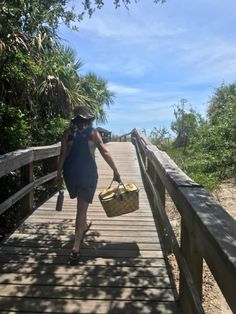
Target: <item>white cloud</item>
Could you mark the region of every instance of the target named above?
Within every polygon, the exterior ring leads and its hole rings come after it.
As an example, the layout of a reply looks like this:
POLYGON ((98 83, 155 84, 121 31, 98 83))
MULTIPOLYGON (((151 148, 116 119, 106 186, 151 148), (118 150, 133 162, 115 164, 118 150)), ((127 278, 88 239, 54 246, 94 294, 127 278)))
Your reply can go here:
POLYGON ((186 76, 183 81, 191 82, 191 84, 204 83, 209 83, 213 84, 216 82, 222 81, 225 79, 234 79, 236 75, 236 46, 235 42, 224 39, 217 38, 213 36, 210 38, 198 39, 197 37, 195 41, 187 42, 187 41, 183 44, 179 44, 182 48, 182 53, 179 58, 179 63, 181 67, 192 69, 192 75, 186 76))
POLYGON ((124 127, 127 131, 136 126, 162 124, 169 122, 173 119, 173 107, 181 98, 185 98, 202 113, 206 109, 208 100, 214 88, 224 81, 229 82, 236 79, 236 41, 234 29, 236 25, 234 15, 236 4, 235 0, 230 0, 227 6, 220 0, 200 0, 189 4, 189 0, 172 0, 163 5, 154 6, 153 1, 140 1, 131 7, 129 12, 124 9, 115 10, 112 1, 105 4, 104 8, 96 13, 91 19, 83 21, 79 26, 80 32, 71 37, 71 44, 78 49, 79 55, 84 62, 86 71, 92 70, 111 81, 108 87, 116 93, 115 103, 108 111, 110 129, 124 127))
POLYGON ((142 90, 142 89, 131 87, 126 86, 112 83, 108 83, 108 88, 112 91, 118 94, 119 95, 130 95, 139 94, 142 90))
POLYGON ((100 71, 111 73, 116 73, 124 76, 135 77, 141 76, 149 72, 150 70, 151 66, 150 61, 144 58, 142 61, 138 56, 133 56, 129 55, 133 52, 128 51, 127 54, 123 55, 117 55, 113 57, 107 51, 101 58, 100 56, 100 60, 95 59, 94 61, 91 61, 92 66, 95 71, 97 70, 100 71))
POLYGON ((115 39, 119 41, 127 40, 132 42, 137 41, 149 39, 153 39, 163 37, 170 37, 178 35, 183 33, 187 30, 179 26, 173 26, 162 23, 164 22, 152 21, 150 24, 150 20, 144 19, 136 21, 129 17, 128 19, 120 17, 116 17, 113 15, 112 17, 108 16, 103 17, 103 19, 99 17, 94 17, 90 20, 87 20, 80 24, 80 28, 82 31, 86 31, 97 36, 115 39))
POLYGON ((195 64, 199 65, 204 66, 210 63, 215 63, 220 62, 224 60, 235 58, 236 52, 236 46, 235 42, 229 41, 225 39, 221 39, 211 35, 211 39, 207 36, 204 38, 195 38, 195 40, 190 42, 186 42, 182 45, 183 53, 182 62, 190 64, 195 64))
POLYGON ((117 110, 111 110, 109 113, 110 118, 109 122, 122 121, 122 123, 129 122, 134 124, 144 122, 142 123, 153 122, 160 122, 169 119, 173 114, 173 104, 172 100, 166 101, 145 101, 141 103, 138 103, 133 100, 126 103, 120 106, 123 106, 117 110), (123 113, 126 111, 126 114, 123 113))

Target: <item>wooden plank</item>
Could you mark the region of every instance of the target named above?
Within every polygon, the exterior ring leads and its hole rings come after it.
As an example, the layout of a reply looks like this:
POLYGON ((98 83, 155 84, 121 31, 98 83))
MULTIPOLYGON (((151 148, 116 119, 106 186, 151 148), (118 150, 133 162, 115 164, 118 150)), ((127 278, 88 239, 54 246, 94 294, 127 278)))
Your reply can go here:
MULTIPOLYGON (((65 206, 65 204, 63 204, 63 206, 62 210, 59 214, 61 215, 66 214, 74 215, 74 217, 76 213, 76 209, 75 204, 72 208, 72 206, 65 206)), ((106 218, 104 210, 101 208, 101 204, 100 206, 94 206, 89 208, 88 211, 88 215, 93 214, 99 214, 100 212, 100 216, 102 213, 106 218)), ((46 216, 50 215, 50 213, 53 213, 53 215, 55 210, 56 212, 55 206, 55 202, 53 207, 45 209, 38 209, 36 210, 38 213, 35 213, 35 216, 40 212, 41 216, 43 215, 46 216)), ((139 214, 146 215, 150 215, 150 210, 145 209, 141 209, 139 208, 138 210, 139 214)), ((146 208, 149 206, 149 204, 147 204, 141 207, 146 208)))
POLYGON ((127 273, 125 277, 121 276, 110 276, 108 272, 103 275, 99 275, 92 271, 85 276, 82 274, 73 274, 73 276, 70 274, 54 274, 54 277, 50 274, 27 274, 29 273, 21 274, 17 273, 17 274, 12 273, 8 274, 2 274, 0 278, 0 290, 3 285, 23 285, 21 284, 28 285, 51 286, 64 286, 87 287, 114 287, 137 288, 157 288, 170 289, 173 287, 168 276, 162 277, 162 278, 154 276, 132 276, 127 273))
POLYGON ((137 134, 136 140, 138 141, 145 153, 149 160, 150 161, 165 185, 166 187, 166 182, 170 183, 176 186, 200 186, 196 183, 181 170, 168 155, 164 152, 159 150, 156 146, 151 144, 144 136, 141 132, 135 130, 135 134, 137 134))
MULTIPOLYGON (((203 261, 202 257, 197 250, 195 240, 193 234, 189 232, 182 220, 181 223, 181 250, 185 259, 193 280, 194 286, 196 290, 200 300, 199 299, 200 303, 202 299, 202 289, 203 261)), ((195 305, 191 297, 190 290, 188 284, 186 284, 186 275, 181 268, 180 275, 179 292, 181 308, 182 308, 184 313, 190 313, 195 311, 195 305)))
POLYGON ((33 150, 30 148, 23 150, 19 150, 5 154, 1 156, 0 157, 0 177, 4 176, 13 171, 20 168, 33 161, 34 159, 34 155, 33 150))
MULTIPOLYGON (((197 249, 201 255, 199 259, 203 258, 205 259, 233 312, 236 312, 236 300, 233 294, 236 286, 236 222, 211 198, 207 192, 202 189, 200 185, 196 184, 181 171, 167 155, 151 145, 144 139, 142 139, 142 135, 136 132, 139 145, 143 151, 145 156, 149 159, 159 175, 176 205, 181 215, 187 232, 192 233, 196 243, 197 249)), ((198 280, 197 286, 201 285, 200 280, 198 280)), ((191 244, 193 248, 195 244, 191 244)))
POLYGON ((34 147, 22 150, 19 150, 5 154, 2 156, 0 156, 0 177, 6 175, 11 172, 24 166, 31 162, 59 155, 60 151, 60 143, 57 144, 48 146, 36 147, 34 147))
MULTIPOLYGON (((138 243, 159 243, 162 241, 155 236, 151 237, 147 236, 117 236, 110 234, 105 235, 101 236, 99 232, 90 231, 85 235, 84 241, 89 242, 99 242, 124 243, 134 241, 138 243)), ((52 231, 47 233, 40 233, 38 237, 32 238, 38 233, 24 233, 25 237, 17 237, 24 235, 21 233, 15 233, 13 237, 6 241, 4 245, 9 245, 9 243, 14 243, 14 241, 21 242, 23 243, 29 241, 55 241, 63 243, 72 240, 74 236, 74 231, 73 233, 72 229, 70 233, 64 232, 66 233, 59 233, 58 236, 55 236, 55 232, 52 231)))
MULTIPOLYGON (((23 226, 17 229, 17 231, 13 234, 19 234, 23 233, 32 234, 36 233, 39 234, 67 234, 67 230, 69 234, 74 233, 74 226, 66 226, 63 228, 62 226, 55 224, 48 224, 47 227, 39 225, 32 225, 23 226)), ((120 231, 120 234, 124 237, 125 237, 124 233, 126 232, 124 231, 156 231, 154 224, 149 226, 143 225, 140 226, 136 225, 132 225, 102 224, 96 224, 96 220, 92 225, 90 229, 92 231, 120 231)))
MULTIPOLYGON (((17 239, 7 241, 2 247, 30 247, 37 248, 42 247, 52 246, 56 249, 61 248, 66 248, 70 249, 72 246, 74 237, 72 237, 67 240, 52 240, 54 239, 46 240, 15 240, 17 239)), ((86 238, 83 242, 81 249, 89 249, 87 248, 95 249, 99 249, 104 247, 108 250, 109 246, 112 248, 126 250, 133 250, 134 245, 129 239, 123 242, 115 242, 110 240, 106 241, 102 239, 100 241, 96 241, 96 239, 92 238, 90 240, 86 238)), ((135 246, 137 245, 138 249, 147 251, 150 250, 161 250, 161 247, 159 243, 141 242, 135 241, 135 246)))
POLYGON ((195 239, 198 250, 206 261, 213 275, 233 312, 236 312, 236 304, 235 293, 234 293, 236 285, 236 222, 203 188, 191 189, 186 187, 180 189, 176 202, 181 203, 182 216, 185 221, 186 228, 192 232, 195 239))
MULTIPOLYGON (((21 205, 22 211, 20 217, 23 217, 28 215, 32 212, 34 203, 34 195, 33 188, 31 191, 26 194, 22 199, 21 197, 21 205)), ((33 162, 31 162, 21 168, 21 187, 23 187, 33 182, 33 162)))
MULTIPOLYGON (((75 213, 69 213, 61 211, 61 212, 54 211, 52 212, 48 212, 48 214, 41 213, 36 211, 31 217, 34 218, 45 218, 50 219, 56 217, 64 219, 69 218, 75 218, 75 213)), ((137 212, 130 213, 120 216, 120 217, 123 221, 124 219, 128 220, 131 218, 149 218, 153 219, 153 216, 151 212, 147 213, 139 213, 138 209, 137 212)), ((104 212, 88 212, 88 215, 92 218, 96 219, 97 218, 103 218, 104 220, 109 219, 111 219, 109 216, 108 218, 104 212)), ((112 219, 117 219, 117 217, 113 218, 112 219)))
POLYGON ((180 270, 181 283, 180 292, 180 297, 184 297, 180 301, 181 307, 184 313, 194 312, 195 313, 204 313, 204 311, 201 304, 201 300, 198 294, 195 286, 190 272, 186 262, 179 247, 179 245, 174 232, 168 218, 164 205, 162 198, 156 185, 152 182, 152 178, 149 175, 145 170, 143 163, 141 162, 142 166, 145 176, 150 188, 150 191, 152 194, 154 202, 154 206, 156 206, 156 210, 158 211, 160 219, 167 232, 169 239, 167 249, 170 246, 174 253, 180 270), (188 298, 187 303, 191 304, 191 308, 187 307, 182 303, 188 298))
POLYGON ((10 296, 19 297, 23 297, 25 296, 33 298, 39 298, 43 299, 52 297, 58 299, 76 299, 87 300, 91 299, 102 300, 131 300, 160 301, 174 301, 172 289, 164 288, 138 288, 112 287, 112 289, 109 287, 99 287, 99 289, 91 289, 90 287, 66 286, 62 286, 54 285, 53 287, 44 285, 43 286, 37 285, 33 286, 27 285, 20 285, 2 284, 0 291, 0 296, 8 297, 10 296))
MULTIPOLYGON (((35 180, 34 183, 34 188, 35 188, 51 180, 56 177, 57 173, 57 171, 54 171, 40 178, 35 180)), ((54 205, 55 207, 55 204, 54 205)))
MULTIPOLYGON (((20 234, 14 233, 8 240, 4 242, 3 246, 10 245, 14 245, 15 240, 20 246, 30 242, 33 243, 39 241, 42 245, 45 241, 45 246, 51 242, 60 243, 62 246, 65 242, 72 241, 74 237, 74 233, 72 231, 69 236, 64 234, 60 235, 56 235, 52 232, 47 234, 20 234)), ((156 235, 151 237, 149 236, 137 236, 133 235, 127 236, 116 236, 111 233, 110 234, 102 235, 98 232, 91 232, 93 231, 87 233, 84 239, 84 242, 89 243, 89 242, 100 243, 129 243, 133 241, 139 244, 143 243, 150 244, 160 244, 160 240, 158 239, 156 235)))
POLYGON ((15 263, 17 262, 9 263, 0 263, 0 273, 3 274, 7 273, 28 274, 33 274, 42 275, 46 274, 61 275, 82 275, 87 276, 93 274, 96 276, 107 277, 117 276, 124 277, 128 276, 133 277, 167 277, 168 273, 166 269, 164 259, 154 260, 146 260, 136 259, 136 264, 132 261, 131 266, 121 266, 124 265, 128 265, 128 260, 122 261, 119 259, 100 259, 98 258, 93 260, 95 261, 87 260, 87 261, 83 259, 81 263, 77 266, 73 267, 69 267, 66 265, 58 265, 48 264, 45 268, 45 264, 35 263, 15 263))
POLYGON ((56 156, 58 156, 60 152, 60 149, 61 143, 57 143, 57 144, 46 146, 35 147, 33 148, 34 152, 34 161, 45 159, 56 156))
MULTIPOLYGON (((77 265, 73 267, 68 267, 70 251, 72 244, 76 211, 76 200, 69 199, 69 194, 65 192, 64 208, 63 212, 57 213, 55 209, 56 195, 35 212, 4 244, 0 249, 0 292, 0 311, 55 312, 68 313, 154 313, 177 313, 174 289, 169 277, 149 203, 141 179, 141 175, 134 147, 129 142, 125 147, 129 152, 125 157, 122 151, 124 146, 114 144, 108 146, 120 172, 123 176, 122 179, 140 184, 140 210, 130 214, 113 218, 107 218, 97 198, 89 209, 88 216, 94 221, 90 230, 86 235, 81 251, 82 255, 77 265)), ((111 182, 107 178, 112 177, 112 172, 99 155, 97 161, 100 178, 97 193, 111 182)))
POLYGON ((81 300, 73 299, 73 303, 70 299, 54 299, 50 298, 40 299, 36 298, 32 300, 31 298, 27 297, 22 298, 10 297, 0 297, 0 310, 3 310, 20 311, 32 312, 33 314, 38 313, 43 313, 47 312, 52 313, 60 313, 101 314, 109 313, 116 314, 130 313, 143 314, 159 313, 172 314, 179 314, 178 310, 177 305, 172 302, 164 302, 160 303, 144 301, 121 301, 113 300, 109 301, 105 300, 81 300))
MULTIPOLYGON (((119 231, 119 226, 116 226, 116 229, 112 230, 112 226, 109 228, 92 228, 86 232, 86 238, 98 238, 103 239, 107 238, 112 237, 113 241, 116 237, 118 240, 118 242, 122 242, 127 238, 133 238, 137 241, 139 238, 148 243, 148 238, 151 241, 155 240, 156 244, 160 242, 158 238, 156 230, 141 229, 133 230, 124 229, 119 231)), ((9 238, 18 240, 23 239, 33 239, 33 238, 41 240, 49 240, 49 238, 52 240, 66 240, 70 239, 74 234, 74 228, 70 227, 70 229, 63 229, 65 230, 59 228, 55 229, 50 229, 46 230, 45 228, 39 231, 32 229, 17 231, 9 238)))
POLYGON ((34 182, 31 182, 25 186, 20 190, 6 200, 0 204, 0 216, 3 213, 18 201, 27 194, 34 188, 34 182))
MULTIPOLYGON (((145 221, 145 224, 141 221, 119 221, 117 220, 115 221, 107 219, 105 223, 103 219, 98 220, 98 219, 94 220, 93 221, 93 226, 99 227, 105 224, 110 227, 111 226, 122 226, 124 227, 133 226, 138 228, 145 225, 146 227, 151 227, 155 226, 154 221, 155 220, 149 221, 145 221)), ((44 220, 43 222, 29 222, 29 218, 20 226, 25 227, 40 228, 58 228, 62 230, 65 229, 74 227, 74 225, 72 224, 70 219, 69 224, 64 224, 64 220, 55 223, 53 222, 48 222, 44 220)))
MULTIPOLYGON (((86 256, 82 256, 79 261, 78 266, 80 268, 85 265, 90 268, 99 265, 108 267, 109 266, 113 266, 117 267, 124 266, 135 267, 143 269, 147 267, 162 267, 166 266, 164 258, 153 258, 131 257, 127 258, 121 257, 93 257, 93 258, 86 256)), ((47 268, 51 266, 56 267, 59 265, 68 267, 69 258, 68 255, 58 255, 36 254, 21 255, 19 254, 2 254, 0 257, 0 263, 11 263, 15 264, 16 262, 19 264, 31 264, 37 267, 43 266, 47 265, 47 268)))
MULTIPOLYGON (((10 197, 6 200, 0 204, 0 215, 3 213, 18 201, 27 196, 27 194, 30 194, 34 188, 50 180, 56 176, 56 171, 55 171, 36 180, 26 185, 17 192, 10 197)), ((30 197, 30 201, 27 201, 27 202, 26 206, 30 206, 32 210, 33 202, 32 194, 28 197, 30 197)))
MULTIPOLYGON (((48 218, 44 217, 37 218, 39 217, 33 218, 35 217, 29 217, 31 218, 27 219, 27 222, 38 223, 47 223, 54 224, 52 223, 59 224, 59 223, 62 225, 73 225, 75 218, 69 218, 65 219, 59 218, 48 218)), ((152 223, 153 222, 153 218, 137 217, 138 218, 133 217, 129 219, 120 216, 116 218, 108 218, 106 221, 106 222, 110 220, 114 223, 115 222, 120 223, 124 224, 123 223, 127 222, 130 224, 135 224, 136 222, 140 222, 141 225, 145 224, 148 222, 152 223)), ((94 221, 99 221, 104 223, 105 219, 106 218, 97 218, 92 216, 88 216, 94 221)))
MULTIPOLYGON (((129 249, 121 249, 119 243, 118 245, 114 244, 107 244, 101 248, 81 248, 81 254, 85 257, 117 257, 128 258, 132 257, 157 258, 162 258, 163 256, 162 251, 148 250, 140 250, 137 244, 135 242, 131 245, 133 250, 129 249)), ((59 256, 69 256, 70 252, 70 249, 46 247, 41 247, 37 248, 33 247, 30 248, 26 247, 13 247, 1 247, 0 250, 2 254, 25 255, 31 256, 35 255, 35 257, 39 258, 43 258, 47 255, 55 258, 59 256)))

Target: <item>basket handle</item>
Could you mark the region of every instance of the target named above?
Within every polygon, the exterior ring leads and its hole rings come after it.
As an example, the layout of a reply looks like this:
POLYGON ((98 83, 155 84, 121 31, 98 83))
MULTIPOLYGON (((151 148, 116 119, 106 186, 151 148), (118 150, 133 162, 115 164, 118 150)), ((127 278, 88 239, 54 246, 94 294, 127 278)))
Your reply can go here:
MULTIPOLYGON (((118 184, 118 187, 121 185, 123 185, 124 188, 127 192, 127 190, 123 182, 121 180, 118 184)), ((108 188, 111 188, 112 185, 114 181, 114 180, 113 178, 108 188)), ((119 190, 120 189, 118 189, 118 190, 119 190)))
MULTIPOLYGON (((118 184, 118 188, 116 194, 119 198, 120 196, 121 201, 123 198, 122 194, 119 188, 120 185, 123 185, 124 188, 127 193, 128 191, 125 186, 123 182, 121 180, 118 184)), ((111 183, 108 188, 111 188, 112 184, 114 180, 113 178, 111 182, 111 183)))

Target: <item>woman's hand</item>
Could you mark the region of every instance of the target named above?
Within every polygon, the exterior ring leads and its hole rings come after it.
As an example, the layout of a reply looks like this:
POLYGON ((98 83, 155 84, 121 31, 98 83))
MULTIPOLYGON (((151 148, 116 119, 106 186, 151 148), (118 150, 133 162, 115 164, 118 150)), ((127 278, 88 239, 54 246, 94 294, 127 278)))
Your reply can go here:
POLYGON ((113 179, 113 180, 119 183, 121 182, 120 174, 119 174, 117 170, 115 172, 114 170, 113 179))
POLYGON ((59 173, 58 173, 54 181, 55 185, 58 187, 60 187, 61 186, 63 182, 63 178, 61 174, 59 173))

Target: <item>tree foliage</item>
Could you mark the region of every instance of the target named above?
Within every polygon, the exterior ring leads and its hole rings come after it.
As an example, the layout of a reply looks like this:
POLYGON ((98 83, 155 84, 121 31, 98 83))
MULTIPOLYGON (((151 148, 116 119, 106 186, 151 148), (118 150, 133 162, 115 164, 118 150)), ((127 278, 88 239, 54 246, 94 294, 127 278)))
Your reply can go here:
MULTIPOLYGON (((6 122, 1 134, 0 147, 1 152, 6 152, 13 149, 23 148, 29 145, 49 143, 49 139, 54 143, 58 138, 57 133, 53 139, 50 129, 57 120, 61 133, 66 124, 60 119, 69 119, 73 114, 73 110, 81 104, 90 107, 96 114, 97 120, 106 121, 106 114, 104 108, 112 103, 114 94, 109 91, 105 80, 91 73, 85 76, 79 75, 82 64, 81 60, 77 58, 74 51, 69 47, 63 46, 57 34, 57 27, 61 22, 71 27, 74 21, 81 21, 83 14, 76 14, 71 1, 51 0, 47 1, 31 0, 2 1, 0 9, 0 87, 1 119, 6 122), (16 125, 20 129, 19 134, 24 131, 29 133, 24 140, 18 141, 8 137, 16 138, 13 131, 16 125), (37 135, 36 129, 43 135, 37 135)), ((87 10, 86 3, 82 9, 87 10)))
MULTIPOLYGON (((96 118, 100 122, 106 122, 106 115, 104 109, 104 105, 108 106, 109 107, 112 103, 113 105, 113 99, 115 95, 115 94, 108 89, 107 85, 107 81, 100 77, 99 77, 94 73, 91 72, 81 78, 80 83, 80 89, 82 93, 82 94, 86 95, 92 99, 94 100, 96 105, 94 109, 96 118)), ((93 109, 93 102, 92 104, 91 103, 93 109)))
POLYGON ((13 107, 8 106, 4 103, 0 103, 0 135, 1 133, 0 142, 0 155, 7 151, 11 151, 16 149, 20 147, 26 147, 30 144, 32 139, 30 129, 31 129, 30 122, 26 114, 23 113, 20 109, 13 107))
POLYGON ((234 83, 227 85, 223 84, 218 88, 215 91, 210 101, 208 110, 208 114, 209 120, 212 125, 216 125, 220 123, 229 123, 235 121, 236 111, 236 83, 234 83))
POLYGON ((210 190, 214 189, 222 180, 229 178, 236 178, 236 88, 236 83, 226 85, 222 85, 215 90, 209 102, 208 115, 205 120, 194 109, 186 110, 186 100, 181 100, 179 104, 175 107, 174 112, 175 119, 171 125, 172 131, 176 132, 176 137, 168 143, 161 134, 161 129, 154 128, 150 135, 152 142, 161 148, 164 148, 182 169, 187 172, 189 176, 210 190))
POLYGON ((194 137, 197 131, 198 127, 201 122, 201 117, 195 110, 191 108, 188 112, 186 111, 185 106, 187 102, 185 99, 181 99, 183 100, 180 100, 180 104, 176 105, 174 111, 175 121, 172 122, 171 127, 172 131, 176 133, 177 136, 175 141, 174 144, 175 147, 181 147, 185 150, 186 148, 194 137))
POLYGON ((161 149, 165 150, 166 145, 167 143, 167 147, 168 146, 170 138, 171 137, 169 132, 167 128, 163 127, 158 127, 160 128, 154 127, 150 133, 150 138, 153 144, 158 146, 161 149))
MULTIPOLYGON (((84 3, 84 11, 82 12, 82 16, 86 11, 91 16, 94 12, 96 9, 100 9, 105 5, 104 0, 85 0, 84 3)), ((138 0, 113 0, 113 3, 116 9, 123 5, 127 8, 133 3, 136 3, 140 1, 138 0)), ((154 3, 164 3, 167 1, 165 0, 153 0, 154 3)))

